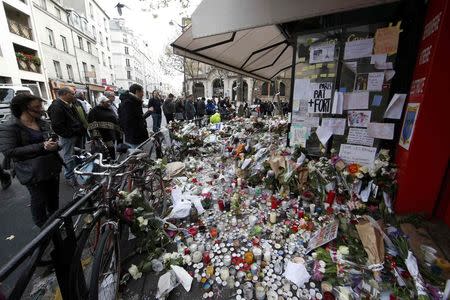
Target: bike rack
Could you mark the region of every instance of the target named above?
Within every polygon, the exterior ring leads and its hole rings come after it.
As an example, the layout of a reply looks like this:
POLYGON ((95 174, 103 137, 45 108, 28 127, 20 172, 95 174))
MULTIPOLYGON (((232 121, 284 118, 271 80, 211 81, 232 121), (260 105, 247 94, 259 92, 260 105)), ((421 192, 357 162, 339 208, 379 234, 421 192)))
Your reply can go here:
POLYGON ((76 293, 70 290, 69 273, 68 271, 72 260, 73 253, 76 247, 76 237, 71 216, 95 194, 100 189, 101 185, 96 185, 90 192, 81 198, 77 198, 72 201, 53 215, 47 222, 47 226, 44 227, 41 232, 4 266, 0 270, 0 282, 4 281, 12 273, 29 257, 28 265, 21 273, 12 290, 7 299, 20 299, 28 284, 37 266, 38 259, 40 259, 51 240, 53 241, 54 249, 51 253, 52 261, 58 283, 63 299, 73 299, 76 293), (65 238, 60 230, 61 226, 64 226, 65 238))

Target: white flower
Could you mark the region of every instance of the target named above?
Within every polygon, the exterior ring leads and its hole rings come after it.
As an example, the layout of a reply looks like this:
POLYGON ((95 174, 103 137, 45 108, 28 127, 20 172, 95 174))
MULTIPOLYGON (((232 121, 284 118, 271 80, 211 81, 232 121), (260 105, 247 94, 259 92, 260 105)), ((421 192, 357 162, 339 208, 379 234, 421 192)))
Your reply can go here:
POLYGON ((171 258, 171 254, 169 253, 165 253, 163 256, 163 260, 166 264, 171 258))
POLYGON ((341 253, 343 255, 348 255, 349 253, 349 248, 346 246, 340 246, 338 249, 339 253, 341 253))
POLYGON ((346 176, 350 175, 349 174, 349 172, 345 170, 344 172, 343 170, 343 175, 346 176))
POLYGON ((312 256, 315 260, 317 258, 317 254, 318 253, 314 252, 313 251, 312 256))
POLYGON ((176 252, 173 252, 171 255, 170 259, 173 260, 175 260, 179 258, 180 256, 180 254, 176 252))
POLYGON ((141 216, 137 218, 138 223, 139 221, 139 226, 142 227, 143 227, 148 225, 148 219, 146 219, 141 216))
POLYGON ((368 167, 364 166, 363 166, 358 169, 363 173, 367 173, 368 171, 368 167))
POLYGON ((183 258, 183 264, 187 264, 191 263, 192 260, 190 255, 184 255, 183 258))
POLYGON ((320 259, 319 264, 321 268, 325 268, 326 267, 326 263, 322 260, 321 261, 320 259))
POLYGON ((372 171, 368 174, 372 177, 376 177, 376 173, 373 171, 372 171))
POLYGON ((133 278, 135 280, 136 280, 142 277, 142 272, 139 272, 139 270, 137 266, 133 264, 132 264, 128 270, 128 271, 133 278))
POLYGON ((360 172, 357 172, 356 174, 357 178, 361 179, 362 178, 365 176, 360 172))

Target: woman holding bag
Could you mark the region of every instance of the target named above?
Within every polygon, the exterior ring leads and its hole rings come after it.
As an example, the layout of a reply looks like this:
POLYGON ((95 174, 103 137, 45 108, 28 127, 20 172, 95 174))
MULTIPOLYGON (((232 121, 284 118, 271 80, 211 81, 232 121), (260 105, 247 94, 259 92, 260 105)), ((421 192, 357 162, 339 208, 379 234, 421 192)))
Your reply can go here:
POLYGON ((58 153, 59 146, 56 135, 51 134, 50 124, 41 119, 44 109, 42 103, 45 100, 30 94, 22 94, 14 97, 11 102, 11 108, 12 116, 8 122, 0 125, 0 151, 3 152, 6 158, 12 160, 15 174, 20 182, 26 186, 30 193, 31 197, 31 211, 34 223, 39 227, 42 227, 46 221, 59 207, 59 176, 62 165, 62 160, 58 153))

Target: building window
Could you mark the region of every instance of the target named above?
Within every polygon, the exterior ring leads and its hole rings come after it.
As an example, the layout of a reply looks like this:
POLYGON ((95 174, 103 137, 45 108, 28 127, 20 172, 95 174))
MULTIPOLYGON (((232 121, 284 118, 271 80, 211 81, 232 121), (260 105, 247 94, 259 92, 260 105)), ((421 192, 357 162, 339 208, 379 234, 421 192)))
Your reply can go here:
POLYGON ((132 71, 127 71, 127 79, 132 79, 131 72, 132 71))
POLYGON ((61 69, 60 62, 58 61, 53 61, 56 75, 57 78, 61 79, 63 78, 61 69))
POLYGON ((82 50, 84 50, 84 45, 82 37, 78 36, 79 49, 80 48, 82 50))
POLYGON ((87 82, 89 82, 89 78, 88 73, 87 64, 84 62, 82 62, 84 75, 86 83, 87 82))
POLYGON ((272 81, 270 84, 270 90, 269 88, 269 84, 268 86, 267 82, 264 82, 261 87, 261 95, 264 96, 273 96, 275 93, 275 83, 272 81))
POLYGON ((105 54, 102 50, 102 56, 103 64, 106 68, 106 63, 105 54))
POLYGON ((103 18, 104 25, 105 29, 105 31, 107 31, 107 27, 108 29, 106 18, 103 18))
POLYGON ((55 47, 55 42, 53 32, 51 29, 47 28, 46 29, 48 37, 49 45, 53 47, 55 47))
POLYGON ((87 47, 88 53, 92 54, 92 46, 90 42, 88 40, 87 43, 87 47))
POLYGON ((74 80, 74 76, 72 66, 73 65, 67 64, 66 67, 68 75, 69 80, 73 81, 74 80))
POLYGON ((103 39, 102 32, 99 31, 99 35, 100 45, 103 46, 103 39))
POLYGON ((125 46, 125 54, 129 54, 129 50, 127 46, 125 46))
POLYGON ((89 2, 89 8, 90 16, 93 20, 94 18, 94 13, 93 6, 91 2, 89 2))
POLYGON ((96 29, 94 25, 92 25, 92 33, 94 37, 95 40, 96 38, 96 29))
POLYGON ((286 96, 286 85, 282 82, 280 82, 279 88, 280 96, 286 96))
POLYGON ((130 59, 126 58, 126 66, 129 67, 130 67, 130 59))
POLYGON ((55 6, 55 10, 57 18, 61 20, 62 20, 61 11, 60 9, 55 6))
POLYGON ((111 57, 108 57, 108 60, 110 69, 112 69, 112 66, 111 57))
POLYGON ((42 9, 47 10, 47 5, 46 0, 40 0, 39 3, 39 5, 42 9))
POLYGON ((60 37, 61 37, 62 44, 63 50, 64 52, 68 52, 67 42, 66 37, 65 37, 61 35, 60 37))
POLYGON ((96 74, 95 66, 93 65, 91 65, 91 70, 94 83, 97 83, 96 74))
POLYGON ((109 44, 109 39, 110 38, 106 37, 106 46, 109 52, 110 49, 109 44))

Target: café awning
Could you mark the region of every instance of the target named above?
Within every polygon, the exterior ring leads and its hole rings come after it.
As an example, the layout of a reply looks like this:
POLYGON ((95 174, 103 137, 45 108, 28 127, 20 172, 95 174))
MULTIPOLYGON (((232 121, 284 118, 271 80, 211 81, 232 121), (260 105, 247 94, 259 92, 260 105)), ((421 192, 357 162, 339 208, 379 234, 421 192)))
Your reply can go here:
POLYGON ((176 54, 240 74, 258 79, 267 81, 282 71, 290 67, 292 63, 293 48, 288 42, 285 36, 277 25, 270 25, 261 27, 236 31, 228 33, 194 39, 192 33, 192 28, 190 25, 177 40, 172 45, 175 54, 176 54))

